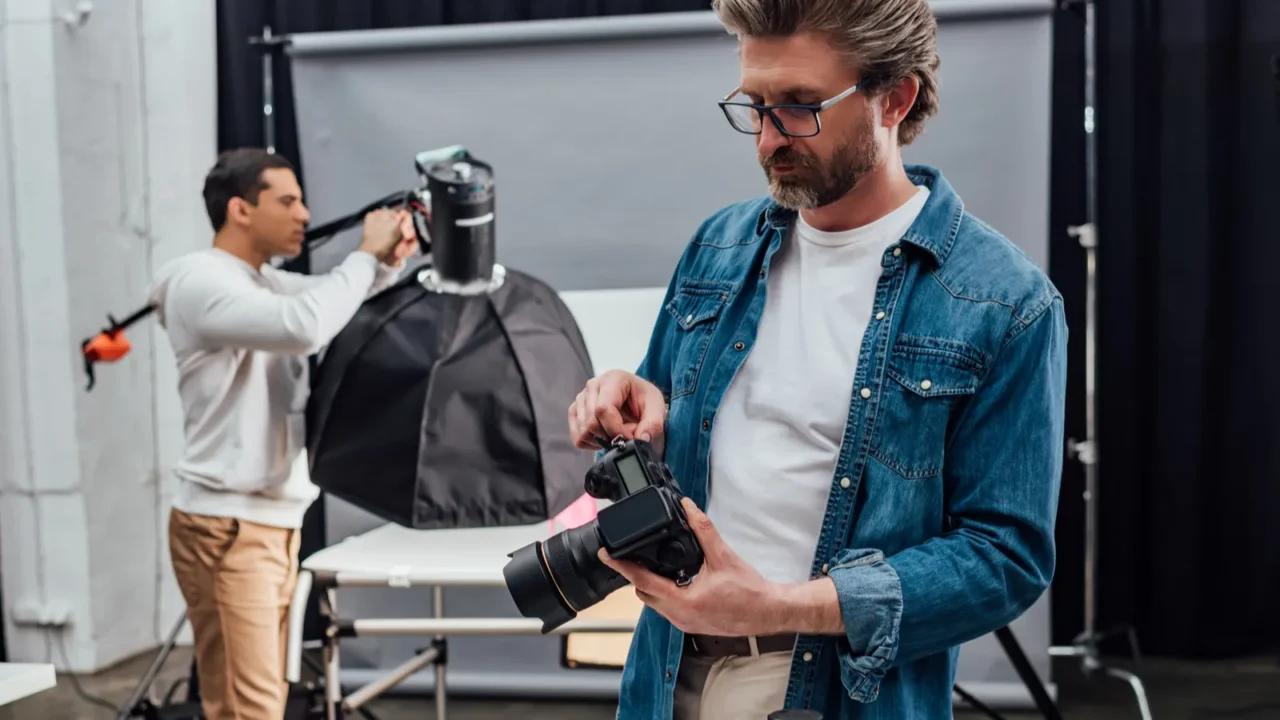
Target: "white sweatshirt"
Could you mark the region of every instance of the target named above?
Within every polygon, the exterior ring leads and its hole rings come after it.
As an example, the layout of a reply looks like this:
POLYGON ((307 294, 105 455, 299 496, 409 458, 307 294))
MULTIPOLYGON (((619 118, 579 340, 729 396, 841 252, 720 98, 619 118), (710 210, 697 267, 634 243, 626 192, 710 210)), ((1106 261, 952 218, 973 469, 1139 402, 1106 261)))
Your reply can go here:
POLYGON ((150 296, 176 356, 186 444, 182 458, 173 471, 178 483, 174 507, 190 514, 229 517, 266 525, 298 529, 305 511, 319 493, 304 472, 293 472, 305 444, 304 416, 309 390, 307 357, 324 347, 349 321, 366 298, 393 283, 400 272, 365 252, 354 252, 329 274, 313 276, 291 273, 266 265, 259 269, 220 249, 208 248, 171 261, 157 273, 150 296))

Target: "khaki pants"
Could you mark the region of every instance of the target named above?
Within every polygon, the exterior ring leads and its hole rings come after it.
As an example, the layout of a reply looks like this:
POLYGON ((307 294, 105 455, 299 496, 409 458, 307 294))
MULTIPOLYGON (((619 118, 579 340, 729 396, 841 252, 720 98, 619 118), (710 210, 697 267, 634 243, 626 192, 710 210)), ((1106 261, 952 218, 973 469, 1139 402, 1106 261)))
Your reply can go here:
POLYGON ((765 720, 769 714, 781 709, 784 705, 792 658, 792 652, 777 652, 751 656, 735 656, 720 658, 710 658, 686 654, 682 658, 674 694, 674 720, 765 720))
POLYGON ((194 649, 203 708, 207 720, 281 720, 286 704, 285 655, 288 612, 298 573, 299 531, 265 526, 229 518, 197 516, 174 510, 170 514, 169 539, 173 570, 187 606, 194 637, 194 649))

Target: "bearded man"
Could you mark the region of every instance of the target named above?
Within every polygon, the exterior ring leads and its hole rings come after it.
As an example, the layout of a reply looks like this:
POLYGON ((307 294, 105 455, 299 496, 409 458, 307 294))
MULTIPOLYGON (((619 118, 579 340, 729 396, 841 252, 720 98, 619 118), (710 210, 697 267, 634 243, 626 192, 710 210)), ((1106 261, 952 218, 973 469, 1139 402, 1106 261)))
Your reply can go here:
POLYGON ((635 373, 613 370, 591 380, 569 410, 568 420, 579 447, 595 447, 595 437, 642 438, 659 447, 687 497, 684 505, 707 557, 701 572, 684 588, 630 563, 601 558, 629 579, 645 605, 623 674, 619 720, 763 718, 778 708, 809 708, 829 719, 949 718, 959 645, 1009 624, 1042 596, 1055 571, 1054 527, 1063 451, 1067 332, 1061 297, 1044 273, 1005 237, 969 213, 939 169, 903 163, 900 148, 917 138, 938 108, 936 22, 925 0, 714 0, 714 10, 740 42, 740 85, 719 103, 731 129, 753 137, 771 194, 718 210, 698 228, 675 269, 644 360, 635 373))

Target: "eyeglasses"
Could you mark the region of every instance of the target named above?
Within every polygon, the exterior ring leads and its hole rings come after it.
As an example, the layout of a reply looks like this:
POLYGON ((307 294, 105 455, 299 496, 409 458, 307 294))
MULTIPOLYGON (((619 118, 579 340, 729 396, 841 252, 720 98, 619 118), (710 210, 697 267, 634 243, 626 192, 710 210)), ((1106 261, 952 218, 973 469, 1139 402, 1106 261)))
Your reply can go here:
POLYGON ((796 138, 813 137, 821 131, 819 113, 855 93, 862 84, 858 83, 839 94, 818 104, 793 104, 761 105, 744 102, 729 102, 732 98, 741 92, 740 86, 718 103, 733 129, 746 134, 759 135, 762 131, 763 119, 767 115, 777 130, 785 136, 796 138))

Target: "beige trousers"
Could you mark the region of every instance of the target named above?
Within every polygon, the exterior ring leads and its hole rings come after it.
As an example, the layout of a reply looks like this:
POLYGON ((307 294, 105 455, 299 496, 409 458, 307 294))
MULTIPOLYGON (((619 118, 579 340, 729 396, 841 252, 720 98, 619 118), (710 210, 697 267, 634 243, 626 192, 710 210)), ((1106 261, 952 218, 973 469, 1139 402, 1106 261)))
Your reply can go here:
POLYGON ((769 714, 783 708, 792 660, 792 652, 778 652, 751 656, 734 656, 722 658, 709 658, 686 654, 682 658, 674 694, 674 720, 765 720, 769 714))
POLYGON ((170 551, 177 582, 187 605, 194 636, 194 649, 204 713, 207 720, 280 720, 284 714, 287 696, 285 676, 287 616, 298 573, 299 531, 265 526, 229 518, 197 516, 174 510, 170 514, 169 535, 170 551))

